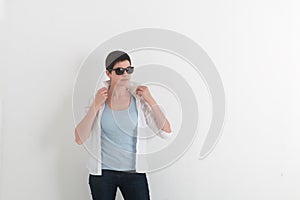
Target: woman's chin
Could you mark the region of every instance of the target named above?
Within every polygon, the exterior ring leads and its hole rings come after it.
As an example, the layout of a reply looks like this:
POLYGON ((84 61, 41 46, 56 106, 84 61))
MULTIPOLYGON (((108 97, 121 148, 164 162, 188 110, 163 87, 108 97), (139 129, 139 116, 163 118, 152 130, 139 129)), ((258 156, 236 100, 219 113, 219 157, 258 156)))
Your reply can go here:
POLYGON ((130 79, 122 79, 118 81, 118 85, 127 85, 129 83, 130 79))

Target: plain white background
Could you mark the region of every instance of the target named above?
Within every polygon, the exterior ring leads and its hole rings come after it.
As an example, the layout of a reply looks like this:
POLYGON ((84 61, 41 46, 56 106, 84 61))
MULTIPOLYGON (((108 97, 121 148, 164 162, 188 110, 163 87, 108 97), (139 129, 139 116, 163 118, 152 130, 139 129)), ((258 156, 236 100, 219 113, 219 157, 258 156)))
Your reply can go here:
POLYGON ((299 4, 296 0, 282 1, 261 0, 247 1, 243 0, 181 1, 174 0, 162 1, 78 1, 62 0, 42 1, 34 0, 20 1, 14 0, 10 1, 0 0, 0 47, 1 77, 0 81, 1 113, 0 158, 1 200, 34 199, 81 200, 90 198, 83 148, 74 143, 72 107, 72 92, 73 84, 82 61, 94 47, 115 35, 135 29, 148 27, 168 29, 184 34, 202 46, 214 62, 222 78, 225 89, 227 104, 227 117, 222 136, 213 153, 203 160, 198 160, 199 153, 204 136, 200 135, 183 157, 170 167, 149 175, 152 200, 178 200, 191 199, 218 200, 299 199, 300 162, 299 127, 300 109, 298 104, 300 100, 299 60, 300 40, 299 4))

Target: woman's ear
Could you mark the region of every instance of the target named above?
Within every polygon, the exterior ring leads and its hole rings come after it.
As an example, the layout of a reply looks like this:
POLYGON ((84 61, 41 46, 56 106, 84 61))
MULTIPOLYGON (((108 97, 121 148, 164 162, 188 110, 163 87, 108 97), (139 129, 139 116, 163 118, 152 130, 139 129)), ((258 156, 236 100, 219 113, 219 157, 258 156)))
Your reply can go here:
POLYGON ((111 77, 109 76, 111 76, 110 72, 107 70, 106 69, 106 74, 110 79, 111 77))

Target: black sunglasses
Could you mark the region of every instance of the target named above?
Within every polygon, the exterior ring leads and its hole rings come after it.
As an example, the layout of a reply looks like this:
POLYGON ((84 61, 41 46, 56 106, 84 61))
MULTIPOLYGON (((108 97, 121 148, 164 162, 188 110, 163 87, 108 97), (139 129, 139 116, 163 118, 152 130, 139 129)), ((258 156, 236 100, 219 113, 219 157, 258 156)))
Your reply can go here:
POLYGON ((125 71, 129 74, 133 73, 134 69, 134 67, 132 66, 128 66, 130 67, 123 68, 119 68, 111 69, 109 70, 111 74, 112 70, 115 70, 116 74, 119 75, 123 75, 125 71))

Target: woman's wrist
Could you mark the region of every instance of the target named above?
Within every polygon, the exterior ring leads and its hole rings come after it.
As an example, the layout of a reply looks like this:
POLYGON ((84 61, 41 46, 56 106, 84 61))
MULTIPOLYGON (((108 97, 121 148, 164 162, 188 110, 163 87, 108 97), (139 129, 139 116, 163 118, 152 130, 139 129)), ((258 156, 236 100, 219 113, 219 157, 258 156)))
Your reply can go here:
POLYGON ((102 106, 103 105, 98 105, 94 102, 92 106, 92 107, 94 110, 96 114, 98 111, 102 106))

